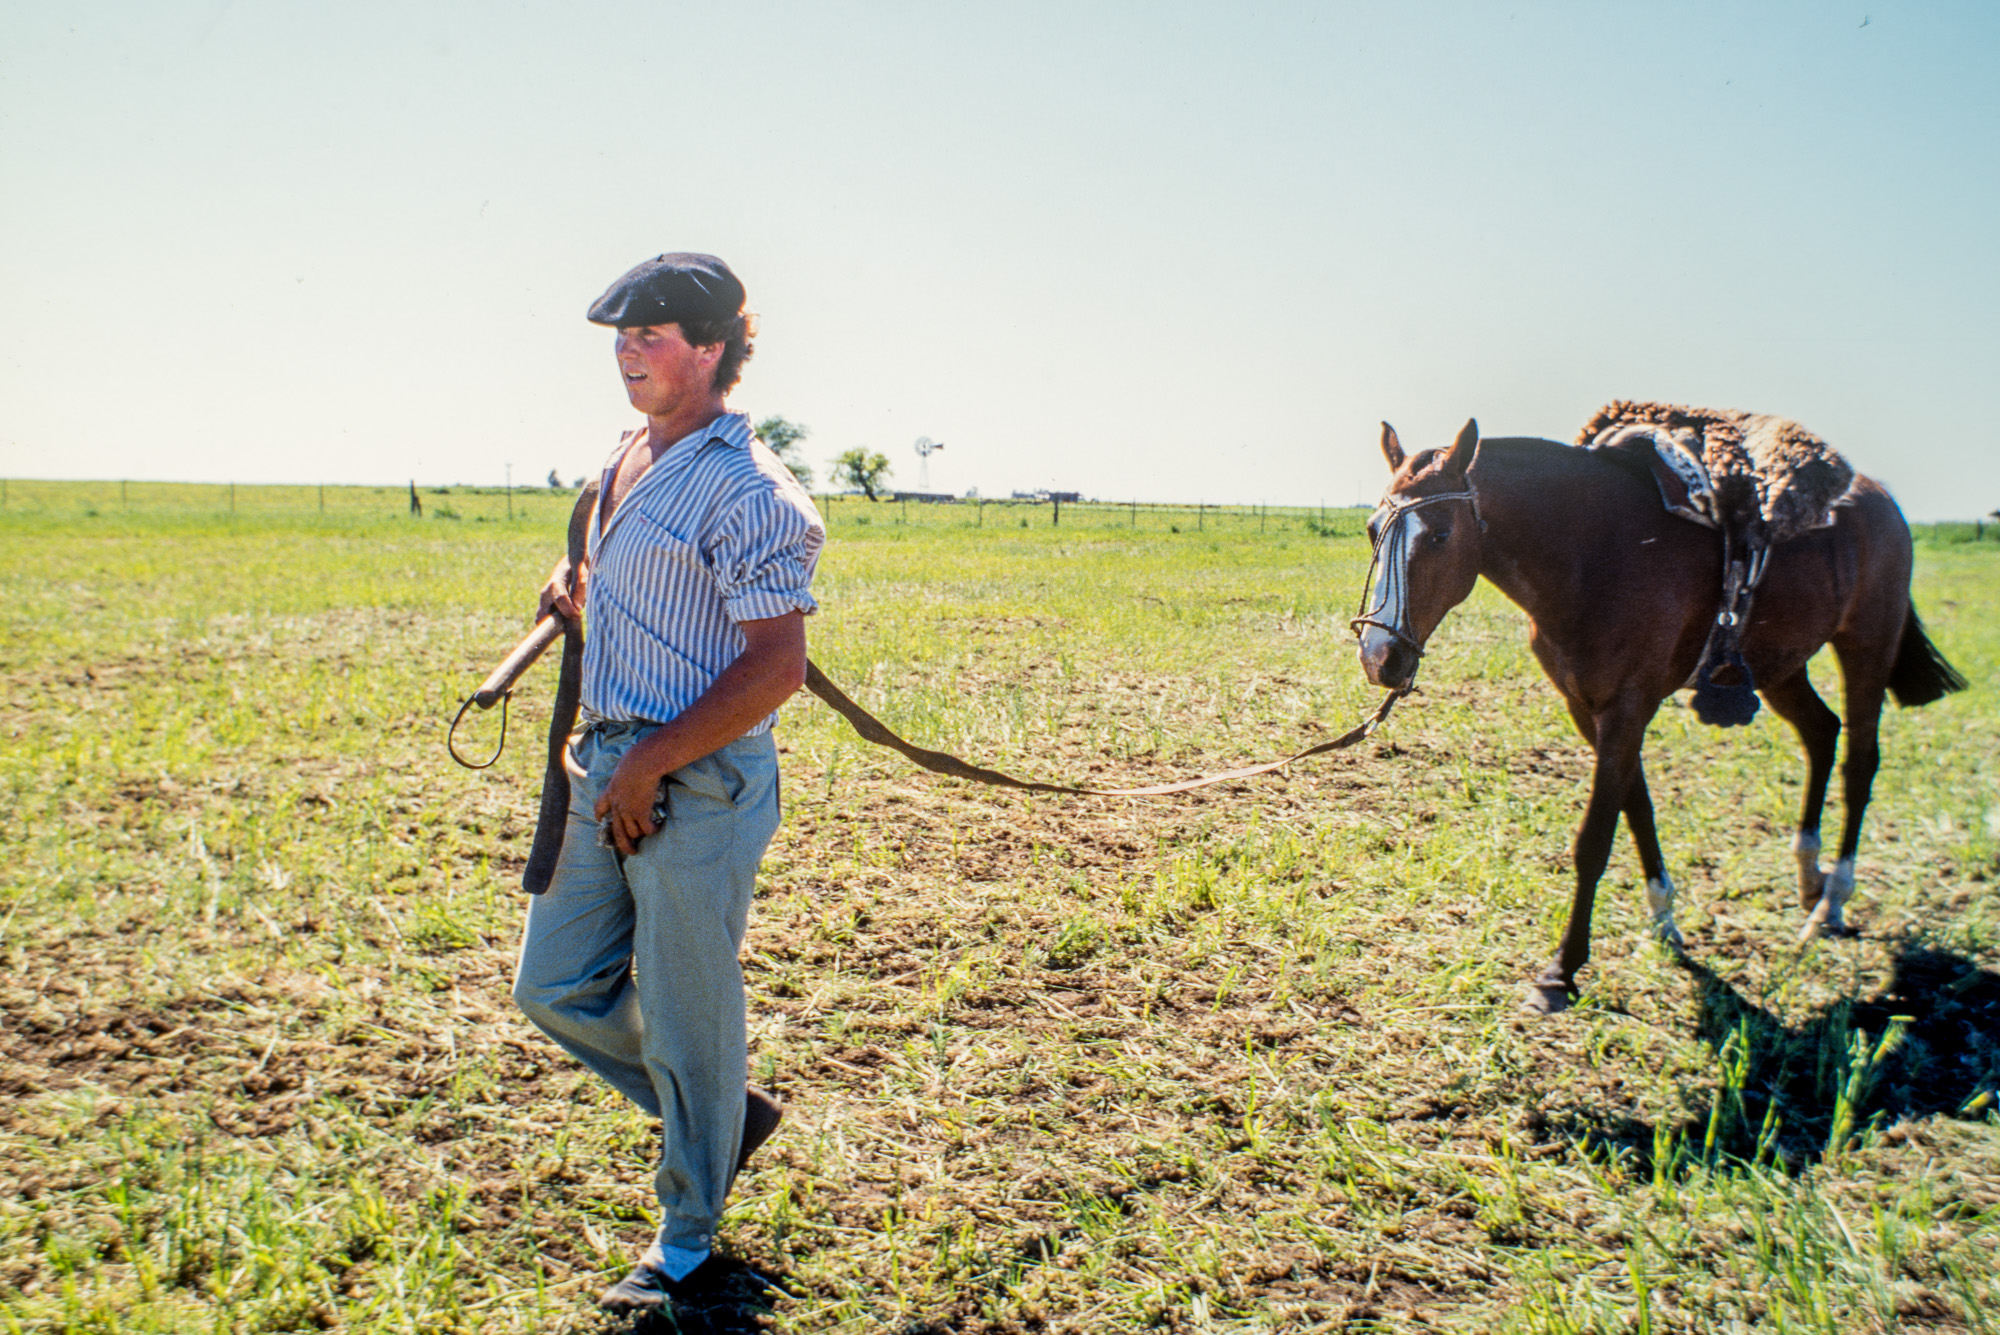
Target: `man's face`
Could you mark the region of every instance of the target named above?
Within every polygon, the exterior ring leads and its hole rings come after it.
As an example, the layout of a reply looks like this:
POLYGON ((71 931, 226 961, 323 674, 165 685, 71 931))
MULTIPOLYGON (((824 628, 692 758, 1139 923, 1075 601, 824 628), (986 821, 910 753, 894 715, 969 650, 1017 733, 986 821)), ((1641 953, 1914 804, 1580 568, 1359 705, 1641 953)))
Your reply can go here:
POLYGON ((708 400, 714 369, 724 347, 721 343, 695 347, 686 341, 678 323, 643 327, 619 327, 614 348, 631 406, 649 416, 668 416, 688 405, 708 400))

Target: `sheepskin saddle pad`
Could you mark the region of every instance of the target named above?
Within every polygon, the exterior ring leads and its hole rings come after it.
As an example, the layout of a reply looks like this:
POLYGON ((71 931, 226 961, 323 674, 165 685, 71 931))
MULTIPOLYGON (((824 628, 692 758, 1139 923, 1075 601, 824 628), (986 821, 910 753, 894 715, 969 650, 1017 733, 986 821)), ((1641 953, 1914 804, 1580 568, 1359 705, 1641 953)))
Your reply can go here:
POLYGON ((1794 421, 1769 415, 1619 399, 1600 409, 1581 430, 1577 443, 1588 448, 1625 451, 1641 457, 1656 480, 1668 511, 1699 524, 1732 532, 1758 546, 1776 545, 1833 522, 1833 509, 1850 494, 1856 474, 1846 460, 1825 441, 1794 421))

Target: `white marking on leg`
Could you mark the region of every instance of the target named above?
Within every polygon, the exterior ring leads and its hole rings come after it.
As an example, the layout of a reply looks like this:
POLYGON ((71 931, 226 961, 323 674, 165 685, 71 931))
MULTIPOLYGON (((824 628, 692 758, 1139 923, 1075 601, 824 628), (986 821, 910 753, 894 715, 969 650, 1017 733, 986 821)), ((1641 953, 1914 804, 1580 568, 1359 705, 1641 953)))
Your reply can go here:
POLYGON ((1854 890, 1854 858, 1844 858, 1837 861, 1827 878, 1821 898, 1829 904, 1825 920, 1828 928, 1836 931, 1844 928, 1844 905, 1852 897, 1854 890))
POLYGON ((1646 883, 1646 897, 1652 925, 1651 929, 1654 940, 1676 949, 1684 948, 1684 942, 1674 919, 1675 888, 1669 876, 1664 872, 1657 878, 1649 878, 1646 883))

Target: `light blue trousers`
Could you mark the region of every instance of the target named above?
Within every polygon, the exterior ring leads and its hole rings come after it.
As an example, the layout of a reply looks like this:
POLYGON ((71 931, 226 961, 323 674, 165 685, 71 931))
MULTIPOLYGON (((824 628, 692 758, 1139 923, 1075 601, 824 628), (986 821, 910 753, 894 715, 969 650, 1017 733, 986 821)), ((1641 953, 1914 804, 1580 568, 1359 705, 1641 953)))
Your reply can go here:
POLYGON ((706 1249, 723 1209, 740 1148, 747 1058, 745 996, 739 958, 758 864, 779 822, 776 753, 771 733, 743 738, 670 775, 665 798, 669 819, 628 858, 599 845, 594 806, 622 756, 651 726, 594 725, 572 742, 573 755, 588 777, 574 781, 562 855, 548 892, 530 899, 513 997, 521 1009, 542 1031, 663 1123, 663 1147, 655 1184, 662 1209, 661 1243, 698 1252, 706 1249))

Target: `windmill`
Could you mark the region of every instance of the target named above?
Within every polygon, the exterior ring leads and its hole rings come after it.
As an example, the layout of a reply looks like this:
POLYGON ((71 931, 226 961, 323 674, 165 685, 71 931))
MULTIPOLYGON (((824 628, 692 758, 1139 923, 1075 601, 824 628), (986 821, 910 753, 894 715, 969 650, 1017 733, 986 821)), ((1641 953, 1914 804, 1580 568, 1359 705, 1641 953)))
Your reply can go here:
POLYGON ((920 459, 920 468, 918 490, 929 491, 928 473, 928 461, 931 454, 944 448, 944 443, 932 441, 928 436, 920 436, 915 442, 914 449, 920 459))

